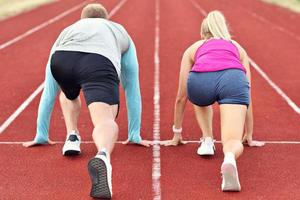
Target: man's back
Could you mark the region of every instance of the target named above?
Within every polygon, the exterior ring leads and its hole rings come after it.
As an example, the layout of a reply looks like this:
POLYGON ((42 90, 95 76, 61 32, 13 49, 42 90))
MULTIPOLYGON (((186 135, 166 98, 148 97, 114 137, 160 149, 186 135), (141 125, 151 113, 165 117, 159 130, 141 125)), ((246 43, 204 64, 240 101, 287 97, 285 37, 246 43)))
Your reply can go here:
POLYGON ((105 19, 97 18, 86 18, 78 21, 65 29, 58 38, 58 42, 56 46, 56 50, 73 51, 77 51, 90 53, 94 53, 102 55, 106 57, 113 63, 116 68, 118 74, 120 77, 120 72, 121 66, 120 64, 121 56, 129 47, 130 42, 130 38, 126 30, 119 24, 110 21, 105 19))

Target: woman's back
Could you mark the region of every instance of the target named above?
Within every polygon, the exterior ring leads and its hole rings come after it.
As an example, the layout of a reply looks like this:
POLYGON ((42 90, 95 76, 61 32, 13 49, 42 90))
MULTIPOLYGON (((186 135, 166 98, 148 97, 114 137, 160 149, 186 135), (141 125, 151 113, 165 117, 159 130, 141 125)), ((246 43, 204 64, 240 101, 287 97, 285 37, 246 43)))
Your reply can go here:
POLYGON ((193 67, 191 71, 198 72, 210 72, 223 70, 228 69, 239 69, 245 72, 247 72, 246 71, 243 65, 241 64, 239 52, 238 48, 230 41, 221 39, 210 39, 206 41, 205 41, 197 50, 195 54, 193 67))

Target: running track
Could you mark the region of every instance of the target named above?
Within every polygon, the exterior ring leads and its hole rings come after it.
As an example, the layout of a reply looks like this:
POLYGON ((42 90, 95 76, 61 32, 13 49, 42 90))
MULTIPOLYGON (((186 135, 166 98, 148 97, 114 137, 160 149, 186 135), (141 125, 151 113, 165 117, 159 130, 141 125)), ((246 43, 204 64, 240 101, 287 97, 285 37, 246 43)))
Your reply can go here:
MULTIPOLYGON (((242 192, 238 193, 221 193, 220 166, 222 162, 222 147, 218 143, 215 157, 203 159, 197 156, 196 151, 198 144, 194 142, 178 147, 161 147, 157 145, 150 149, 132 145, 126 146, 118 143, 112 156, 114 199, 259 199, 300 199, 299 178, 300 158, 300 116, 299 112, 300 98, 300 71, 298 70, 300 49, 300 27, 298 26, 300 15, 256 0, 246 1, 234 0, 228 1, 222 0, 104 0, 100 1, 110 10, 116 11, 111 19, 123 24, 128 30, 136 44, 139 58, 143 106, 142 125, 142 137, 151 140, 162 140, 171 138, 172 134, 171 130, 173 115, 173 106, 176 94, 179 68, 182 53, 186 47, 199 38, 199 27, 205 13, 216 8, 223 11, 229 23, 235 39, 243 45, 251 58, 268 77, 268 81, 256 70, 252 68, 252 89, 255 123, 254 138, 270 142, 264 148, 246 148, 238 163, 242 192), (270 84, 271 80, 277 91, 270 84)), ((40 93, 0 135, 0 199, 90 199, 88 195, 90 185, 86 167, 88 161, 97 151, 92 143, 82 143, 82 155, 74 158, 61 157, 62 142, 52 146, 41 146, 28 149, 21 147, 20 142, 30 140, 34 137, 36 116, 40 93)), ((62 29, 79 18, 83 0, 66 0, 53 3, 0 22, 1 31, 0 38, 1 110, 0 119, 1 129, 3 124, 11 115, 42 83, 44 76, 44 70, 50 48, 62 29), (36 30, 31 34, 3 48, 3 45, 29 30, 36 30), (46 22, 64 13, 60 19, 46 22)), ((196 123, 190 103, 185 113, 184 130, 184 139, 190 141, 199 141, 200 131, 196 123)), ((57 103, 54 110, 51 125, 51 139, 64 142, 65 130, 61 111, 57 103)), ((80 117, 79 128, 84 141, 91 141, 91 125, 86 107, 83 103, 83 109, 80 117)), ((119 141, 125 140, 127 135, 126 111, 123 92, 119 119, 120 131, 119 141)), ((218 110, 215 106, 214 132, 216 139, 220 140, 218 110)))

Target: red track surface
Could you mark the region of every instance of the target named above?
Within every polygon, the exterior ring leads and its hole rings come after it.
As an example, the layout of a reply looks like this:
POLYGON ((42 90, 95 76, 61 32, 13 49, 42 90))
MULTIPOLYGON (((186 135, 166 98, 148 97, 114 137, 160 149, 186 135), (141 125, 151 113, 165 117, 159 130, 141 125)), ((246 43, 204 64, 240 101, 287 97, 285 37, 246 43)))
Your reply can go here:
MULTIPOLYGON (((238 163, 242 192, 238 193, 221 193, 220 167, 222 160, 221 145, 217 144, 216 156, 204 160, 196 155, 197 144, 188 144, 180 147, 161 148, 161 199, 300 199, 299 178, 300 161, 299 156, 300 151, 299 144, 269 144, 262 148, 247 148, 238 163)), ((300 104, 300 72, 297 68, 299 64, 300 42, 294 35, 300 35, 299 19, 300 15, 259 1, 194 0, 206 11, 218 9, 224 12, 236 39, 245 47, 249 55, 288 96, 298 105, 300 104)), ((96 150, 93 144, 82 144, 83 154, 76 158, 66 158, 61 155, 62 144, 25 149, 21 145, 1 143, 0 148, 0 159, 2 164, 0 170, 0 199, 89 199, 89 180, 86 168, 88 160, 95 154, 96 150)), ((75 12, 4 49, 0 50, 1 96, 0 123, 2 124, 17 108, 43 81, 45 66, 50 48, 56 37, 63 28, 79 18, 80 9, 75 12)), ((160 135, 162 139, 169 139, 172 135, 171 128, 173 116, 173 105, 176 93, 180 59, 185 48, 199 38, 199 27, 203 17, 191 2, 186 0, 160 0, 160 135)), ((143 106, 142 131, 143 138, 152 140, 153 118, 154 57, 155 0, 128 0, 112 19, 123 24, 128 30, 136 44, 139 58, 143 106)), ((270 141, 300 141, 300 117, 253 68, 252 73, 252 88, 255 122, 255 138, 270 141)), ((114 199, 153 199, 152 190, 152 148, 146 148, 117 144, 112 158, 114 199)), ((78 4, 84 0, 66 0, 43 6, 34 10, 0 22, 1 30, 0 44, 1 44, 50 19, 78 4)), ((39 99, 39 95, 0 136, 0 142, 24 141, 32 139, 35 135, 36 115, 39 99)), ((184 140, 199 140, 200 131, 194 118, 193 107, 189 104, 185 114, 184 131, 184 140)), ((58 103, 55 107, 51 124, 51 138, 58 141, 64 141, 65 130, 61 112, 58 103)), ((79 126, 84 141, 91 140, 91 125, 86 107, 83 106, 79 126)), ((125 140, 127 136, 126 111, 123 93, 121 111, 118 120, 120 127, 120 140, 125 140)), ((220 139, 218 110, 216 109, 214 127, 216 139, 220 139)), ((120 1, 100 1, 110 10, 120 1)))

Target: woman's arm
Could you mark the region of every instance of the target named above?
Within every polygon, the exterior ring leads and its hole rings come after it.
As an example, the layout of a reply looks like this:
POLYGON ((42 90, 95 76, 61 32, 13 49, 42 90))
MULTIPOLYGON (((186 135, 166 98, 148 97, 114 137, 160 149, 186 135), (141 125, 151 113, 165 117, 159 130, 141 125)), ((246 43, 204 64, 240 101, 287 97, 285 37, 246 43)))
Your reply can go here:
POLYGON ((179 144, 184 144, 181 133, 182 131, 182 125, 184 116, 184 112, 187 100, 187 81, 189 73, 194 63, 194 55, 196 51, 200 44, 197 42, 188 48, 184 53, 181 62, 179 80, 178 89, 174 107, 174 124, 172 130, 173 128, 174 135, 172 140, 164 141, 162 143, 163 145, 168 146, 175 146, 179 144))
POLYGON ((238 48, 239 50, 240 55, 240 59, 242 63, 246 70, 246 75, 249 82, 250 89, 249 92, 249 100, 250 102, 247 110, 245 124, 245 131, 243 139, 243 142, 248 144, 250 146, 263 146, 265 143, 253 140, 253 129, 254 125, 253 114, 252 97, 251 92, 251 74, 250 67, 249 58, 245 50, 236 42, 234 42, 238 48))

